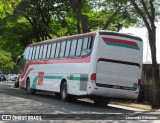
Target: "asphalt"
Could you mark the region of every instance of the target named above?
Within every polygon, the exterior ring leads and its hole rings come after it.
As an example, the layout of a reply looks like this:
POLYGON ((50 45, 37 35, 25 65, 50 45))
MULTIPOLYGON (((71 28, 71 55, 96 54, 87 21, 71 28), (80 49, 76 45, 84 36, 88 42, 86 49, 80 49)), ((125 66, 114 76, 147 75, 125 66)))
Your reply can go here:
MULTIPOLYGON (((129 107, 134 108, 140 109, 153 112, 157 112, 160 113, 160 109, 153 109, 151 108, 151 104, 144 102, 140 102, 128 100, 111 100, 110 104, 112 104, 116 105, 129 107)), ((14 82, 7 82, 8 84, 13 85, 14 82)))

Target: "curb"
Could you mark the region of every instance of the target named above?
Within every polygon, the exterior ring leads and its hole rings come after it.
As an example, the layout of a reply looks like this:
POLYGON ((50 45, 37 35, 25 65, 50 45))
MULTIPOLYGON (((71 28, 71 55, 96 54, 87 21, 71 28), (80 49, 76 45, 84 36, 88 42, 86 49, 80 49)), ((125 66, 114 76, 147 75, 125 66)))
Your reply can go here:
POLYGON ((151 109, 151 106, 149 105, 140 104, 134 103, 118 102, 115 102, 111 101, 110 104, 112 104, 124 106, 129 107, 136 108, 148 111, 158 112, 156 111, 160 112, 160 109, 156 110, 151 109))
POLYGON ((159 115, 160 113, 160 109, 152 109, 150 105, 144 104, 133 103, 131 102, 132 103, 126 102, 117 102, 111 101, 110 104, 119 105, 128 107, 137 108, 148 111, 153 112, 158 112, 159 115))
POLYGON ((154 112, 159 112, 160 115, 160 109, 152 109, 149 111, 154 112))

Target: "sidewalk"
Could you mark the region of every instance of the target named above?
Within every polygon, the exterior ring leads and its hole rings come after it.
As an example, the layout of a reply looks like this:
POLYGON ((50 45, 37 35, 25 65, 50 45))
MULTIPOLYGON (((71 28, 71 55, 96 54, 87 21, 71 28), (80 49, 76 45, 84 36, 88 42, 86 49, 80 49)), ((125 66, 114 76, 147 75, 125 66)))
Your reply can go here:
POLYGON ((109 103, 111 104, 118 105, 126 106, 129 107, 142 109, 147 111, 158 112, 160 113, 160 109, 156 109, 156 110, 151 108, 151 105, 147 103, 142 103, 130 101, 118 100, 113 100, 109 103))

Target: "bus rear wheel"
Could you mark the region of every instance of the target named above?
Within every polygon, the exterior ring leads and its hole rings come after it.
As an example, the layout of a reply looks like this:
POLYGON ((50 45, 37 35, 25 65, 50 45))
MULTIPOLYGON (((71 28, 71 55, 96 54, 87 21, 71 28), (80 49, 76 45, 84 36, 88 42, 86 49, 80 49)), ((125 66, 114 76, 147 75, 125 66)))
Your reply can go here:
POLYGON ((65 101, 69 101, 70 96, 69 95, 67 92, 68 91, 67 88, 67 82, 64 82, 61 87, 61 92, 60 90, 61 94, 60 92, 61 96, 61 100, 67 102, 65 101))
POLYGON ((36 90, 35 89, 31 89, 30 84, 30 80, 27 80, 26 85, 26 89, 25 89, 27 94, 35 94, 36 90))
POLYGON ((59 99, 61 96, 61 94, 56 92, 54 93, 55 95, 55 97, 59 99))
POLYGON ((95 105, 98 106, 103 106, 101 107, 107 106, 110 101, 110 99, 93 99, 95 105))

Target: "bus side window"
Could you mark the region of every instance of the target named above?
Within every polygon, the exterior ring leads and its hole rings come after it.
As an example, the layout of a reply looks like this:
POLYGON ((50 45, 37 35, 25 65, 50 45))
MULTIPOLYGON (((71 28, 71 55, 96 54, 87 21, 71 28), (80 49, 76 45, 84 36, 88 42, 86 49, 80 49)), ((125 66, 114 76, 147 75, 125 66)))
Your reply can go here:
POLYGON ((55 56, 55 58, 58 58, 60 49, 60 43, 57 43, 56 51, 55 56))
POLYGON ((71 41, 67 41, 66 46, 65 54, 64 57, 68 57, 70 52, 71 47, 70 49, 71 43, 71 41))
POLYGON ((33 59, 33 55, 34 51, 35 48, 33 46, 31 57, 31 59, 33 59))
POLYGON ((66 45, 66 41, 61 43, 61 48, 59 57, 61 58, 64 57, 65 49, 66 45))
POLYGON ((45 59, 46 57, 47 48, 47 44, 45 44, 43 50, 42 59, 45 59))
POLYGON ((56 49, 56 43, 54 43, 53 42, 52 47, 50 58, 54 58, 56 49))
POLYGON ((30 47, 27 47, 24 52, 23 57, 24 55, 24 59, 28 60, 29 58, 30 47))
POLYGON ((28 59, 31 60, 32 50, 33 52, 33 47, 31 47, 29 52, 29 56, 28 59))
POLYGON ((39 59, 41 59, 42 58, 43 46, 42 44, 40 47, 39 56, 38 60, 39 59))
POLYGON ((89 36, 88 41, 87 49, 90 49, 91 51, 93 40, 92 42, 92 37, 90 37, 89 36))
POLYGON ((82 50, 87 49, 88 39, 88 37, 85 37, 83 41, 83 45, 82 50))
POLYGON ((77 42, 77 39, 73 39, 75 40, 72 40, 71 50, 70 53, 70 57, 74 57, 75 55, 77 42))
POLYGON ((46 59, 47 58, 50 58, 51 44, 50 43, 48 46, 47 55, 46 59))
POLYGON ((32 58, 33 59, 34 59, 36 50, 36 45, 33 49, 32 58))
POLYGON ((76 52, 76 56, 80 56, 81 55, 82 43, 83 39, 78 39, 78 42, 76 52))
POLYGON ((89 52, 87 48, 88 44, 89 40, 88 42, 88 37, 85 37, 83 41, 82 51, 81 55, 84 56, 88 54, 89 52))
POLYGON ((38 59, 38 57, 40 46, 37 46, 36 50, 35 59, 38 59))

